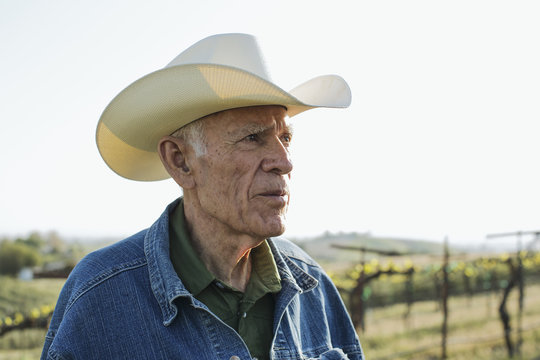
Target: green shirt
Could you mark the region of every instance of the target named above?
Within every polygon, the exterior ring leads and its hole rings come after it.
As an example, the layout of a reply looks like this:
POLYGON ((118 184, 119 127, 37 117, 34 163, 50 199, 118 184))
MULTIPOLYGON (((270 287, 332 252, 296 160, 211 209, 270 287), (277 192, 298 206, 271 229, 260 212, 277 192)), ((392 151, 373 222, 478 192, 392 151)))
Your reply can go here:
POLYGON ((270 247, 266 241, 257 247, 251 250, 252 262, 252 271, 249 282, 244 293, 222 282, 210 273, 192 246, 185 222, 183 208, 183 201, 181 201, 170 217, 169 231, 170 235, 170 256, 175 270, 185 286, 198 300, 202 302, 217 316, 225 323, 238 332, 246 344, 252 356, 261 360, 268 359, 270 347, 273 336, 274 294, 281 290, 281 281, 270 247))

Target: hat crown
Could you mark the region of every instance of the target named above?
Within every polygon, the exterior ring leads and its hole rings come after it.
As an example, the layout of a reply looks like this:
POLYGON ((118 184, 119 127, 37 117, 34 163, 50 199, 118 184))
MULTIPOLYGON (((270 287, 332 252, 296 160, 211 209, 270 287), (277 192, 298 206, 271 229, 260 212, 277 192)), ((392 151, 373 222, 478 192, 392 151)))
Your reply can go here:
POLYGON ((251 35, 235 33, 236 34, 222 34, 211 36, 201 40, 188 48, 166 65, 166 68, 182 65, 193 64, 212 64, 237 68, 249 72, 269 81, 271 80, 262 53, 255 37, 251 35))

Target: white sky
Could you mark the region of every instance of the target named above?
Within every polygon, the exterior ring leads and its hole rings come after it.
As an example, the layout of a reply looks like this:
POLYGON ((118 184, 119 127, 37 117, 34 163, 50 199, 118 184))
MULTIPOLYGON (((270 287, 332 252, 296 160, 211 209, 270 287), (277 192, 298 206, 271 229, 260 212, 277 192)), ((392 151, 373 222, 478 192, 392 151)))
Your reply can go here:
POLYGON ((0 0, 0 122, 0 235, 23 235, 33 230, 57 230, 62 236, 126 236, 152 224, 167 204, 180 194, 174 182, 139 183, 122 179, 109 170, 99 156, 94 142, 95 127, 102 110, 119 91, 140 77, 164 66, 187 46, 211 34, 227 32, 247 32, 258 37, 275 82, 287 90, 308 79, 326 73, 338 73, 350 83, 354 101, 348 110, 314 109, 298 116, 295 121, 294 169, 288 236, 307 236, 329 231, 370 231, 375 235, 441 240, 447 235, 454 242, 482 243, 487 233, 540 229, 540 139, 540 1, 402 1, 133 1, 76 1, 0 0))

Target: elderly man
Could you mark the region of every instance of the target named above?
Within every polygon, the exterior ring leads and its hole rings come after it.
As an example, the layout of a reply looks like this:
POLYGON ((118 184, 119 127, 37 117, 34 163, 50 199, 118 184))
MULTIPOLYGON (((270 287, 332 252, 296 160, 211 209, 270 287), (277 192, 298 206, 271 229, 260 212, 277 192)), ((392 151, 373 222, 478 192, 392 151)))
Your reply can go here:
POLYGON ((53 315, 42 355, 44 359, 363 359, 357 336, 337 291, 322 269, 304 252, 280 236, 285 231, 285 217, 290 197, 288 185, 292 167, 289 151, 292 134, 289 117, 315 107, 347 107, 350 102, 350 91, 344 80, 334 74, 315 78, 286 93, 269 79, 255 38, 242 34, 222 34, 203 39, 183 52, 163 69, 143 77, 123 90, 106 108, 98 124, 97 143, 103 159, 118 174, 130 179, 145 181, 171 178, 183 189, 183 197, 173 202, 150 228, 127 239, 88 255, 76 267, 65 284, 53 315))

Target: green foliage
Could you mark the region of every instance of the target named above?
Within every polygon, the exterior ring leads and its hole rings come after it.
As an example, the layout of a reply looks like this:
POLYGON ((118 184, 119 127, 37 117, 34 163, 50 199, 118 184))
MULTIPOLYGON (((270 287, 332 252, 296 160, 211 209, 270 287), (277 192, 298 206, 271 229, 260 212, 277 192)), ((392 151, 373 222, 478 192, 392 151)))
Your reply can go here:
POLYGON ((37 250, 39 250, 45 245, 45 241, 40 234, 36 232, 32 232, 26 239, 20 238, 16 239, 15 242, 18 243, 26 245, 33 248, 37 250))
POLYGON ((0 245, 0 274, 9 275, 13 276, 17 274, 25 267, 32 267, 38 265, 40 262, 40 256, 38 252, 35 248, 20 241, 12 242, 5 239, 0 245))
MULTIPOLYGON (((336 274, 330 272, 333 281, 341 291, 346 302, 356 286, 361 275, 367 277, 379 271, 393 270, 402 274, 383 275, 364 285, 363 300, 367 302, 369 307, 385 306, 398 303, 441 299, 443 265, 435 262, 420 267, 413 265, 413 261, 409 260, 399 266, 390 261, 382 263, 375 258, 363 265, 358 264, 344 272, 336 274), (410 277, 403 273, 410 269, 412 270, 410 277)), ((518 259, 516 255, 503 254, 497 257, 480 257, 468 260, 452 261, 448 264, 449 289, 451 296, 462 295, 470 295, 498 291, 507 286, 511 271, 509 266, 518 267, 518 259)), ((521 252, 520 257, 526 282, 537 282, 540 277, 540 253, 528 252, 521 252)))
POLYGON ((24 267, 30 267, 34 268, 34 274, 38 273, 49 272, 53 268, 57 268, 63 265, 65 269, 73 268, 78 261, 86 254, 107 244, 97 243, 66 242, 55 232, 50 232, 44 235, 37 232, 32 232, 27 237, 14 239, 6 239, 0 240, 0 275, 16 276, 24 267))

